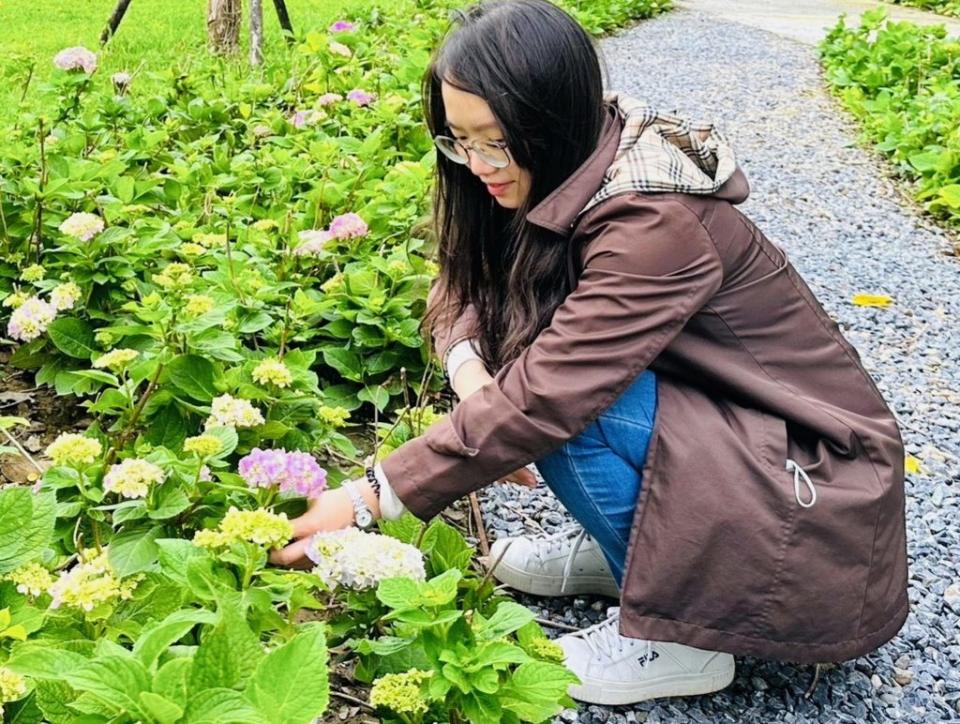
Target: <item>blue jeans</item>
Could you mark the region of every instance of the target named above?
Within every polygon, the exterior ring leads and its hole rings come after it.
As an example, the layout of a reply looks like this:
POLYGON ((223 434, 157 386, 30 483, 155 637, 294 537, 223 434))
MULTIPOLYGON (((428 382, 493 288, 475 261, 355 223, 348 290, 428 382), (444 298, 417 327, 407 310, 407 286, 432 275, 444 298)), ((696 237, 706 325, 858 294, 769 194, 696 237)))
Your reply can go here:
POLYGON ((604 553, 618 584, 622 584, 629 535, 641 486, 643 469, 656 415, 657 403, 656 377, 652 371, 646 370, 626 389, 618 399, 576 437, 535 463, 546 483, 567 509, 596 541, 604 553))

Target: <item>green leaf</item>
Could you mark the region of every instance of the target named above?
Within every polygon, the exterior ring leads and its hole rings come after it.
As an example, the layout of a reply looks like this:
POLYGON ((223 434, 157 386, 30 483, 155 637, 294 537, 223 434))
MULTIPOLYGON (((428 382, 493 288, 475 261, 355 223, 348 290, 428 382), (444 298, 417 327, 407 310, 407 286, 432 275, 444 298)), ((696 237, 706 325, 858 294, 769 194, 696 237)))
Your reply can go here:
POLYGON ((139 696, 140 703, 144 711, 154 720, 159 724, 173 724, 183 716, 184 712, 183 708, 166 698, 158 694, 150 692, 141 692, 139 696))
POLYGON ((484 622, 475 622, 473 628, 477 639, 481 641, 490 641, 502 638, 535 619, 535 615, 529 609, 515 602, 506 601, 500 603, 493 616, 484 622))
POLYGON ((4 665, 16 672, 35 679, 59 679, 66 673, 83 667, 88 663, 88 659, 80 654, 53 646, 50 642, 32 641, 16 646, 10 658, 4 665))
POLYGON ((326 348, 322 350, 325 363, 334 369, 347 379, 358 382, 361 380, 363 369, 359 358, 354 352, 340 348, 326 348))
POLYGON ((147 529, 141 527, 122 531, 113 538, 108 549, 108 555, 111 565, 120 577, 125 577, 146 570, 158 560, 159 550, 156 540, 164 530, 160 525, 147 529))
POLYGON ((561 665, 538 661, 532 661, 519 665, 501 688, 499 696, 504 708, 517 714, 525 721, 542 721, 556 714, 569 703, 566 694, 568 685, 579 683, 579 679, 571 672, 561 665))
POLYGON ((384 579, 377 585, 376 598, 387 606, 396 610, 403 610, 418 607, 420 598, 420 586, 414 581, 405 577, 384 579))
POLYGON ((385 410, 390 401, 390 395, 384 387, 369 385, 358 391, 357 395, 358 399, 369 402, 375 405, 381 412, 385 410))
POLYGON ((0 491, 0 574, 9 572, 27 563, 40 558, 52 538, 56 512, 56 502, 53 493, 34 494, 30 488, 22 487, 7 487, 0 491))
POLYGON ((942 187, 939 191, 939 200, 941 201, 951 208, 960 210, 960 184, 950 184, 942 187))
POLYGON ((231 574, 216 564, 213 559, 196 557, 186 561, 186 582, 192 593, 200 599, 210 601, 219 599, 223 595, 234 590, 236 582, 231 574))
POLYGON ((249 700, 263 713, 264 717, 277 724, 297 724, 310 721, 319 716, 326 710, 329 699, 327 672, 327 650, 323 624, 310 623, 304 625, 294 638, 272 652, 262 660, 247 685, 246 694, 249 700))
POLYGON ((431 524, 424 536, 422 548, 427 554, 428 559, 434 572, 439 573, 453 568, 457 568, 465 573, 468 569, 474 552, 461 534, 456 529, 437 518, 431 524))
POLYGON ((144 716, 139 703, 139 694, 150 689, 150 681, 146 669, 135 659, 113 655, 108 655, 97 659, 76 670, 65 672, 63 676, 64 681, 78 691, 87 693, 117 713, 125 713, 135 718, 144 716))
POLYGON ((172 482, 171 484, 165 485, 158 491, 156 508, 148 512, 148 516, 154 520, 164 520, 175 517, 190 507, 191 501, 183 490, 172 482))
POLYGON ((144 432, 144 436, 148 442, 158 446, 162 446, 172 450, 179 449, 187 435, 186 421, 175 402, 171 402, 158 408, 156 412, 151 416, 144 432))
POLYGON ((451 603, 456 599, 457 587, 462 575, 458 569, 451 569, 431 579, 420 585, 421 589, 420 601, 424 606, 443 606, 451 603))
POLYGON ((225 688, 215 688, 202 691, 190 697, 183 724, 274 724, 273 719, 264 717, 240 692, 225 688))
POLYGON ((251 631, 240 609, 238 597, 232 596, 221 601, 218 623, 203 636, 200 646, 195 655, 190 683, 190 691, 219 687, 232 688, 243 685, 256 668, 263 655, 257 636, 251 631))
POLYGON ((133 652, 145 667, 152 668, 161 654, 165 651, 168 646, 175 643, 196 625, 202 623, 213 624, 217 618, 215 614, 203 609, 178 611, 168 616, 162 621, 144 629, 134 645, 133 652))
POLYGON ((162 665, 154 676, 152 690, 170 701, 183 702, 187 700, 189 688, 189 683, 193 662, 191 658, 174 658, 162 665))
POLYGON ((72 317, 62 317, 54 320, 48 327, 48 333, 53 344, 68 356, 80 359, 90 360, 92 356, 98 353, 94 338, 94 333, 88 322, 72 317))
POLYGON ((52 679, 50 680, 41 680, 36 683, 35 693, 38 706, 43 713, 46 720, 52 724, 59 724, 63 722, 72 722, 77 714, 67 706, 76 696, 76 692, 67 684, 60 680, 52 679))
POLYGON ((215 384, 216 370, 212 362, 205 358, 195 355, 181 355, 173 359, 167 368, 167 375, 172 385, 178 390, 197 400, 208 402, 217 394, 215 384))
POLYGON ((212 562, 212 558, 208 551, 195 545, 190 541, 182 539, 158 539, 156 543, 159 550, 158 556, 162 573, 184 586, 188 586, 187 573, 187 567, 190 560, 195 559, 205 559, 212 562))
POLYGON ((135 190, 135 180, 130 176, 123 175, 116 179, 115 194, 118 199, 125 204, 130 204, 134 198, 135 190))

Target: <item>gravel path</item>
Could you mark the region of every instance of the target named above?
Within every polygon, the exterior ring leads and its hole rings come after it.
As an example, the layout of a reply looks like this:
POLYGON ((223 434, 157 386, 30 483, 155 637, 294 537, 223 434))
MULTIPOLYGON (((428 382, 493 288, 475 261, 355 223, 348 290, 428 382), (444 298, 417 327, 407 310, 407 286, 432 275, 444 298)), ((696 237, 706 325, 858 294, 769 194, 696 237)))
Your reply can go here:
MULTIPOLYGON (((814 49, 763 31, 684 9, 639 25, 601 43, 611 72, 609 85, 690 117, 718 121, 728 135, 751 182, 753 195, 741 209, 782 246, 857 349, 901 421, 908 451, 922 461, 923 473, 909 476, 907 504, 912 612, 901 634, 877 652, 827 671, 809 701, 802 697, 812 678, 812 669, 746 658, 738 660, 738 675, 731 688, 712 696, 651 702, 628 708, 584 707, 562 713, 557 722, 767 722, 960 721, 960 404, 960 293, 960 265, 947 235, 922 217, 886 177, 884 167, 874 154, 857 146, 854 123, 824 91, 814 49), (855 292, 888 293, 896 302, 886 309, 856 307, 848 301, 855 292)), ((569 517, 543 485, 534 492, 511 486, 488 486, 482 497, 482 509, 492 536, 555 528, 569 517)), ((610 600, 593 598, 521 599, 545 617, 584 627, 601 619, 610 600)))

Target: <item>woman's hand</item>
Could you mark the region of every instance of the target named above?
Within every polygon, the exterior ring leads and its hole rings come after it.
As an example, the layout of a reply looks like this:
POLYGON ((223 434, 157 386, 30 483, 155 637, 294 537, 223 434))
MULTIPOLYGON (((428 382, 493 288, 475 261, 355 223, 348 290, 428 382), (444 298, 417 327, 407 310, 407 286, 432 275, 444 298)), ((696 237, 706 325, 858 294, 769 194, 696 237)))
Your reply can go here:
POLYGON ((272 551, 269 556, 272 564, 301 568, 309 568, 312 564, 305 552, 313 534, 319 531, 335 530, 348 527, 354 522, 354 511, 352 502, 346 490, 340 488, 324 492, 310 503, 308 510, 302 515, 292 520, 294 541, 282 549, 272 551))

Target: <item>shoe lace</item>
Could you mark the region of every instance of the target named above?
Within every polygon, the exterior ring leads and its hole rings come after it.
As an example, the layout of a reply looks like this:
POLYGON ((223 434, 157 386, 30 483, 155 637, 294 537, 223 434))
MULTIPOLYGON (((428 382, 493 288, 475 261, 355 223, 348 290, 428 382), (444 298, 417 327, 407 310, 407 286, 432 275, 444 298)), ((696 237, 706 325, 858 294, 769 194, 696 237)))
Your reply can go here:
POLYGON ((537 548, 535 555, 542 560, 544 556, 549 555, 558 550, 570 549, 563 569, 560 594, 565 593, 569 578, 572 571, 574 561, 581 546, 589 537, 587 530, 577 525, 569 525, 553 533, 536 533, 531 538, 544 541, 545 545, 537 548), (571 546, 570 540, 574 540, 571 546))
POLYGON ((642 645, 644 665, 650 660, 653 643, 649 640, 629 639, 619 634, 619 610, 605 620, 589 628, 582 631, 578 634, 587 644, 593 655, 607 659, 612 659, 617 655, 623 653, 626 645, 630 643, 642 645))

